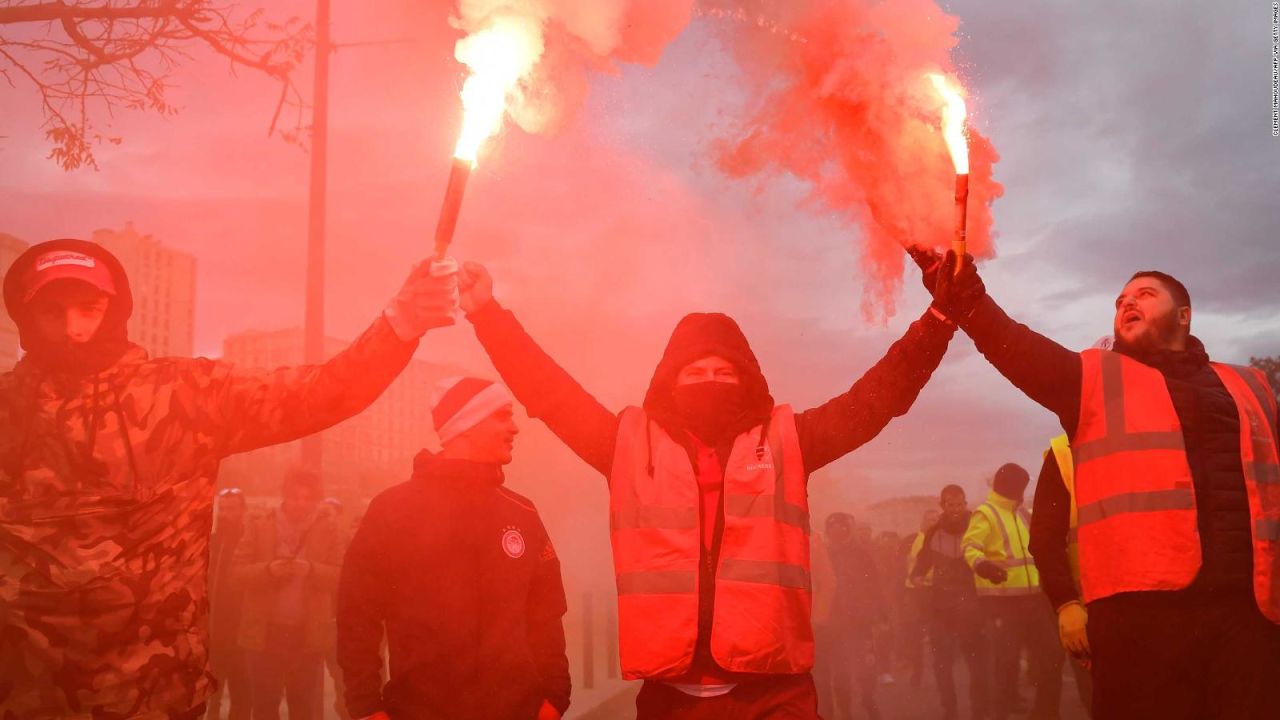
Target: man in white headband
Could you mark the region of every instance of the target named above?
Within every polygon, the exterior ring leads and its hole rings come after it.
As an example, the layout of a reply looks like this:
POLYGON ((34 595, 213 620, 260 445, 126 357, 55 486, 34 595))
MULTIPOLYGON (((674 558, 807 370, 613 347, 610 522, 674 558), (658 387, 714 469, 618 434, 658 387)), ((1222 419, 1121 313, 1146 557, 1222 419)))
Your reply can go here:
POLYGON ((465 376, 440 382, 433 405, 433 421, 443 449, 436 455, 424 449, 415 459, 412 479, 383 492, 372 501, 347 553, 338 589, 338 660, 345 676, 347 709, 354 718, 421 718, 558 720, 569 705, 570 685, 562 618, 567 608, 558 558, 533 503, 504 487, 503 466, 511 462, 516 427, 511 393, 500 383, 465 376), (384 624, 390 657, 391 679, 383 685, 380 649, 384 624))

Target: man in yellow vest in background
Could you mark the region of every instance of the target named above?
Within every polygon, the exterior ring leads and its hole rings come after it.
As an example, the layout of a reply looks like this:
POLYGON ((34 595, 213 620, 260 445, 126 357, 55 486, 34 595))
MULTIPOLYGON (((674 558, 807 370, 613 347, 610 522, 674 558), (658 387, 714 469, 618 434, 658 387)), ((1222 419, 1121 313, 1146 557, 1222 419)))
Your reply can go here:
POLYGON ((991 626, 993 669, 991 683, 994 717, 1001 719, 1021 710, 1018 689, 1021 650, 1025 646, 1029 651, 1029 663, 1035 676, 1036 695, 1030 718, 1057 718, 1061 688, 1062 655, 1055 646, 1051 621, 1040 597, 1039 576, 1028 548, 1030 517, 1022 505, 1030 474, 1020 466, 1010 462, 997 470, 988 499, 973 512, 963 543, 965 561, 973 569, 978 595, 991 626))
POLYGON ((910 683, 912 687, 920 687, 923 679, 924 663, 924 646, 930 610, 929 602, 932 571, 918 578, 911 576, 924 546, 925 539, 929 530, 939 521, 940 513, 937 509, 930 509, 923 514, 920 529, 911 540, 907 556, 905 587, 905 612, 901 627, 903 654, 910 671, 910 683))

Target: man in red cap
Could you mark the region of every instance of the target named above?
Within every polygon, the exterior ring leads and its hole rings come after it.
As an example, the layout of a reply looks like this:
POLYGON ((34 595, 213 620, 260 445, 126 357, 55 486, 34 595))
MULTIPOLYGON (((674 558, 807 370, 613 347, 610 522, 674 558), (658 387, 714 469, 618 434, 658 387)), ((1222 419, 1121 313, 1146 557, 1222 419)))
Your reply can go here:
POLYGON ((4 305, 17 325, 26 354, 13 370, 0 376, 0 718, 198 718, 214 683, 208 669, 207 583, 214 485, 223 456, 293 440, 325 428, 365 409, 404 368, 426 329, 453 323, 457 279, 420 264, 380 317, 351 346, 322 365, 257 372, 209 359, 150 358, 126 336, 132 301, 128 280, 118 260, 99 245, 81 240, 57 240, 35 245, 16 260, 4 278, 4 305))
POLYGON ((582 458, 608 478, 613 552, 619 603, 620 656, 624 678, 645 680, 636 703, 639 719, 817 718, 817 700, 813 678, 814 642, 811 624, 810 533, 807 482, 810 474, 873 439, 893 418, 906 413, 942 358, 955 329, 940 312, 928 310, 873 368, 841 395, 803 413, 775 404, 760 366, 737 322, 720 313, 694 313, 678 322, 641 405, 616 414, 605 408, 541 350, 515 319, 492 298, 492 282, 483 267, 468 263, 461 274, 462 303, 493 363, 532 417, 537 417, 582 458))

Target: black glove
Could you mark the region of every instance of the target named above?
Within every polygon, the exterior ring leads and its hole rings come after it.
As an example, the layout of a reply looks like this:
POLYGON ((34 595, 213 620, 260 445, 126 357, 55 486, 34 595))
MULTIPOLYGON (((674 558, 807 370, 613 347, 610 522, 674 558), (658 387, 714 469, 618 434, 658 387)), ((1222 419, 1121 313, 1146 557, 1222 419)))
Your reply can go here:
POLYGON ((948 251, 937 273, 937 278, 933 292, 934 300, 933 305, 936 309, 954 322, 960 322, 968 318, 986 293, 983 282, 978 274, 971 255, 964 255, 964 264, 957 276, 955 269, 957 260, 954 251, 948 251))
POLYGON ((974 566, 974 572, 980 577, 995 584, 1000 584, 1006 581, 1008 577, 1007 571, 991 561, 985 560, 980 560, 974 566))
POLYGON ((909 246, 906 250, 912 259, 922 271, 922 282, 926 290, 933 296, 936 286, 938 272, 942 265, 944 258, 942 254, 936 251, 924 249, 918 246, 909 246))

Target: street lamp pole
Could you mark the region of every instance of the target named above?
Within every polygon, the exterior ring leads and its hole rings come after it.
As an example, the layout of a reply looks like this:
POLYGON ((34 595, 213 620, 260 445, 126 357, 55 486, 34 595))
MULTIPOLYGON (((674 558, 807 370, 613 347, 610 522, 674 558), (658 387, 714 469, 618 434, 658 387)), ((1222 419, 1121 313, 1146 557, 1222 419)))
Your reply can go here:
MULTIPOLYGON (((330 0, 317 0, 315 63, 311 136, 308 228, 304 333, 304 363, 313 364, 324 362, 325 245, 329 63, 332 50, 330 31, 330 0)), ((312 434, 302 440, 302 465, 311 471, 320 472, 322 467, 322 445, 320 434, 312 434)))

